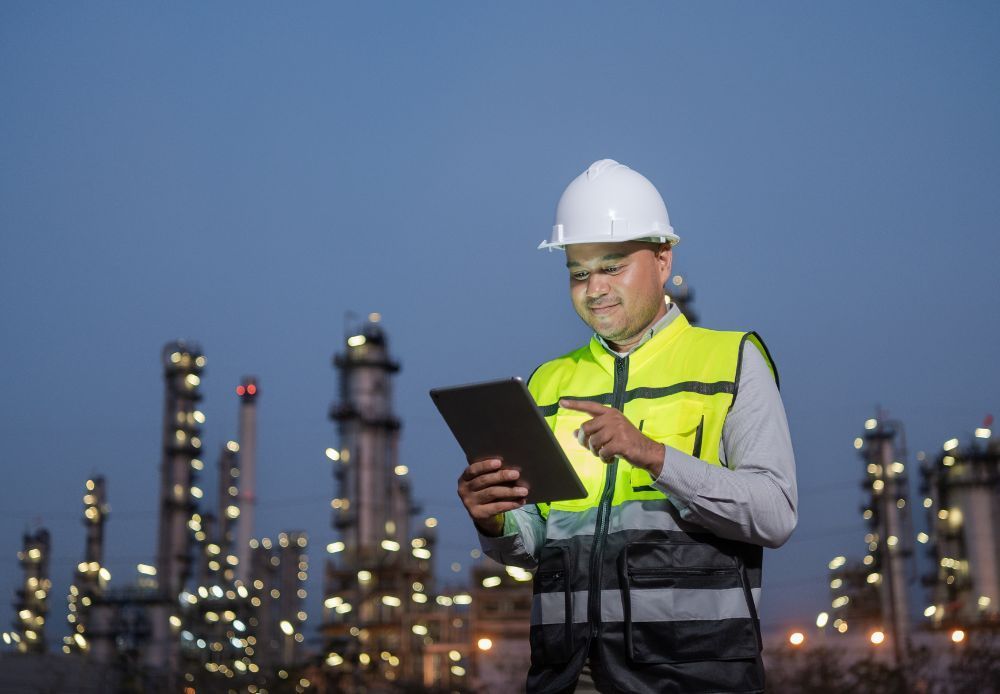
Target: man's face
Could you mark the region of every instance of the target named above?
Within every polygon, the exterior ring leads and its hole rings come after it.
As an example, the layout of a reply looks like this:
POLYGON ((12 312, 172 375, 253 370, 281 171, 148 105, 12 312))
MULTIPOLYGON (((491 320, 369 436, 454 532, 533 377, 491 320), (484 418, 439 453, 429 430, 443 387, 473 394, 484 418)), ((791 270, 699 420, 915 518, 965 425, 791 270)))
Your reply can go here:
POLYGON ((571 244, 565 247, 572 302, 577 313, 598 335, 611 342, 620 343, 636 335, 652 323, 664 306, 663 286, 669 278, 672 260, 672 252, 668 244, 633 241, 618 243, 571 244))

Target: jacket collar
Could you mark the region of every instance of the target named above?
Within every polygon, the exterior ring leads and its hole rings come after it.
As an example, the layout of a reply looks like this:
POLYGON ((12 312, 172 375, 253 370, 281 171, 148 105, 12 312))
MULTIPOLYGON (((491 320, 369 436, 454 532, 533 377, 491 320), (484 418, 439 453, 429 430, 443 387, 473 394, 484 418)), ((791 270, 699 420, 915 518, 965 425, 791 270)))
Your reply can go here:
MULTIPOLYGON (((675 303, 671 303, 665 315, 651 327, 647 329, 645 334, 638 344, 626 354, 630 359, 630 364, 636 368, 648 361, 659 349, 670 342, 691 325, 675 303)), ((595 333, 592 337, 589 344, 590 350, 595 360, 609 373, 613 373, 615 359, 620 358, 618 354, 614 352, 603 338, 595 333)))

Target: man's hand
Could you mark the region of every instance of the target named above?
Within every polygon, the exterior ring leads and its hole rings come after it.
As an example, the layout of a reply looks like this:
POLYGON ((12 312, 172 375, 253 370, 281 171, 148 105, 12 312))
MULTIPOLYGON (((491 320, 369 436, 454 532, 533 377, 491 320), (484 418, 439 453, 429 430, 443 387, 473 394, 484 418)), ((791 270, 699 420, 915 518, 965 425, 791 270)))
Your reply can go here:
POLYGON ((664 459, 665 447, 642 434, 618 409, 587 401, 561 399, 558 404, 563 408, 591 414, 593 418, 581 425, 578 435, 582 444, 607 464, 613 462, 616 456, 621 456, 633 465, 647 470, 654 479, 659 476, 664 459))
POLYGON ((470 464, 458 479, 458 494, 471 518, 484 535, 496 537, 502 534, 503 524, 503 512, 523 506, 528 490, 522 486, 513 486, 520 475, 517 470, 500 470, 502 462, 498 457, 478 461, 470 464))

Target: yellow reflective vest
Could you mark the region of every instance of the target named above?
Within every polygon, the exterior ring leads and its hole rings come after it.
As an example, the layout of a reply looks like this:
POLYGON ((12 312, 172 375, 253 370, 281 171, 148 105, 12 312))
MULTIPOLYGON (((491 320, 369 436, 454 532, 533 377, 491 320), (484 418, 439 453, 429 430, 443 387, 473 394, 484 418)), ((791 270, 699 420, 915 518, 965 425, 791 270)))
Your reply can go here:
POLYGON ((686 520, 646 471, 622 459, 607 465, 578 443, 575 433, 590 415, 558 407, 559 399, 589 400, 617 408, 649 438, 719 467, 719 446, 726 417, 738 393, 740 354, 748 341, 762 352, 777 382, 777 372, 761 339, 753 332, 716 331, 690 325, 682 314, 625 358, 614 356, 595 337, 585 346, 539 367, 529 380, 528 388, 587 490, 586 498, 538 505, 547 527, 535 577, 531 632, 532 664, 528 679, 529 691, 560 691, 572 685, 589 654, 593 677, 602 691, 763 691, 759 621, 756 610, 761 574, 761 547, 747 543, 719 538, 686 520))

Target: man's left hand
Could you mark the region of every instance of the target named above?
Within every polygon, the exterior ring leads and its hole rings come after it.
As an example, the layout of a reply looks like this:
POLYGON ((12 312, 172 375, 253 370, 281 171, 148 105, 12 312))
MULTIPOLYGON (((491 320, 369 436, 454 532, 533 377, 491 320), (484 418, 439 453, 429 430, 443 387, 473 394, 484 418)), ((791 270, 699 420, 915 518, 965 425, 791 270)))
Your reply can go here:
POLYGON ((607 464, 613 462, 616 456, 621 456, 633 465, 647 470, 654 478, 658 477, 664 460, 665 447, 642 434, 618 409, 587 401, 561 399, 558 404, 563 408, 582 412, 592 415, 592 419, 584 423, 578 431, 582 432, 581 443, 607 464))

